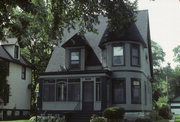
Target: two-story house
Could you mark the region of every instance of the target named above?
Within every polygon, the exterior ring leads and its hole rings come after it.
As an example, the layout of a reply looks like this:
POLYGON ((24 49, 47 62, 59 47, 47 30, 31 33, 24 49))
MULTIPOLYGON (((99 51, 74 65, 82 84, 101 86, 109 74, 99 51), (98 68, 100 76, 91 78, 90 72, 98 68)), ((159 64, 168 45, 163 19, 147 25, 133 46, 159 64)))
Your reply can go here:
MULTIPOLYGON (((15 110, 15 114, 18 116, 23 113, 20 113, 20 111, 29 111, 30 109, 31 94, 31 90, 30 86, 32 79, 32 66, 26 59, 21 56, 20 51, 20 47, 16 38, 7 38, 7 41, 3 42, 0 42, 0 62, 6 62, 7 64, 8 74, 6 78, 8 86, 8 91, 6 95, 6 100, 1 100, 0 110, 2 113, 1 112, 2 117, 0 118, 7 118, 7 117, 12 115, 12 110, 15 110), (4 116, 3 114, 4 112, 4 116)), ((26 112, 23 114, 27 114, 27 112, 26 112)), ((1 80, 0 82, 1 84, 1 80)))
POLYGON ((149 112, 152 110, 152 89, 150 80, 152 76, 152 68, 151 53, 150 36, 148 15, 148 11, 144 10, 145 11, 138 11, 137 16, 137 21, 132 24, 122 37, 114 33, 109 31, 108 27, 107 18, 99 16, 100 23, 95 27, 97 30, 98 34, 90 32, 81 35, 78 33, 78 29, 65 33, 61 42, 55 49, 50 60, 45 72, 40 74, 39 82, 40 86, 40 106, 41 113, 56 115, 66 112, 93 112, 101 111, 110 106, 118 106, 123 107, 126 111, 126 118, 137 117, 149 112))

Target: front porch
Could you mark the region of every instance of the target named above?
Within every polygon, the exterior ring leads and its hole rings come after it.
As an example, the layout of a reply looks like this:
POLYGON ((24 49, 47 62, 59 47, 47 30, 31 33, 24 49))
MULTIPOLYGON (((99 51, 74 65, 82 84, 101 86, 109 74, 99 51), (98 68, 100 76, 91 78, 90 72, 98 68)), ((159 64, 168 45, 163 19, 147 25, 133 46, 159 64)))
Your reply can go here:
POLYGON ((94 72, 90 71, 75 71, 73 72, 67 72, 48 73, 41 74, 41 76, 39 80, 40 88, 39 109, 43 111, 87 111, 100 111, 107 107, 107 88, 110 82, 110 72, 108 71, 98 71, 94 72))

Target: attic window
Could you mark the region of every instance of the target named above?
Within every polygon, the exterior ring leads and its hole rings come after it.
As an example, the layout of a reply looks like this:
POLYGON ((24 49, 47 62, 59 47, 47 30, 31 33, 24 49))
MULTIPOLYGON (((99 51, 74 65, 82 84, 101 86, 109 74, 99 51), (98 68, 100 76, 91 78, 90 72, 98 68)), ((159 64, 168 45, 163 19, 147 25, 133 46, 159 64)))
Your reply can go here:
POLYGON ((72 49, 74 50, 70 50, 70 67, 73 69, 80 68, 80 49, 72 49))
POLYGON ((14 51, 14 58, 18 59, 19 51, 19 47, 17 46, 15 46, 14 51))

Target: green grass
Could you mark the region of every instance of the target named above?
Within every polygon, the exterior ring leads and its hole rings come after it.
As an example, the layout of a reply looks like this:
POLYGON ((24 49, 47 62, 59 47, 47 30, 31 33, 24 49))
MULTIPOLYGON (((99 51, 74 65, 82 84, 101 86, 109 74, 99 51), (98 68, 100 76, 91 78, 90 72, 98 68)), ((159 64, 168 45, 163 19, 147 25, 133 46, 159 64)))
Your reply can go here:
POLYGON ((28 120, 13 120, 11 121, 0 121, 1 122, 32 122, 28 120))
POLYGON ((180 119, 180 115, 175 115, 175 120, 178 119, 180 119))

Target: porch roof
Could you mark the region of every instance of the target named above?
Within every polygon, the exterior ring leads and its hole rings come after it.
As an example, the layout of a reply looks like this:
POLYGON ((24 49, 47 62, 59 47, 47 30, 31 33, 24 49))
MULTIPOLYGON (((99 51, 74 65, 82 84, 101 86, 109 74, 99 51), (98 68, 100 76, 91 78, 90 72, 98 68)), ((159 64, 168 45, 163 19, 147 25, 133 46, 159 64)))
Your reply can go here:
POLYGON ((85 70, 81 71, 67 71, 53 72, 49 72, 39 73, 40 77, 41 78, 45 78, 49 76, 51 76, 51 78, 54 77, 58 76, 62 77, 60 76, 64 77, 71 76, 71 77, 75 76, 80 77, 97 76, 103 75, 102 76, 104 75, 109 76, 110 76, 112 72, 108 70, 85 70))

